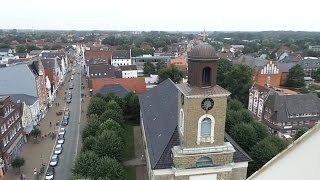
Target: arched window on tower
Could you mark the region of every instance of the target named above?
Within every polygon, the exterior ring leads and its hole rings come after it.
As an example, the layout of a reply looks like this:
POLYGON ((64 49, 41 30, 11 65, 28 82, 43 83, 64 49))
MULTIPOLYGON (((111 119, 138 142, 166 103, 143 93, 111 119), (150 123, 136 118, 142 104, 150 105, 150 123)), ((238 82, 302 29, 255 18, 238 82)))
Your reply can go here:
POLYGON ((213 116, 208 114, 204 114, 206 115, 201 116, 198 121, 198 133, 197 142, 198 146, 201 142, 206 142, 213 143, 214 141, 214 130, 215 120, 213 116))
POLYGON ((202 71, 202 86, 211 86, 211 68, 209 67, 205 67, 202 71))
POLYGON ((196 163, 196 166, 197 168, 202 167, 210 167, 214 166, 214 165, 211 158, 207 157, 203 157, 199 159, 198 159, 196 163))
POLYGON ((207 117, 203 119, 201 123, 201 137, 205 138, 206 137, 210 137, 211 135, 211 119, 207 117))

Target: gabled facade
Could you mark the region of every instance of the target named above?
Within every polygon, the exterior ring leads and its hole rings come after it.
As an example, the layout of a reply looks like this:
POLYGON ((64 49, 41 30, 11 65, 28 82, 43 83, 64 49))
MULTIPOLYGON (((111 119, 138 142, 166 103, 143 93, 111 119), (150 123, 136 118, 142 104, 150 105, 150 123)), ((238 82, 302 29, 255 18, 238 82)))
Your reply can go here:
POLYGON ((21 119, 22 112, 22 108, 21 104, 12 102, 9 96, 0 96, 0 133, 1 131, 0 138, 1 160, 3 160, 5 164, 1 165, 2 171, 6 171, 10 168, 12 168, 11 163, 14 158, 18 155, 20 154, 22 145, 24 142, 22 131, 23 131, 21 119))
POLYGON ((121 71, 122 78, 136 78, 138 77, 138 73, 137 66, 135 65, 129 65, 125 66, 119 66, 119 70, 121 71))
POLYGON ((150 180, 174 179, 179 180, 245 180, 246 176, 248 163, 251 159, 225 132, 225 123, 227 103, 227 97, 231 94, 216 84, 217 66, 218 58, 213 47, 207 44, 200 44, 192 49, 189 55, 188 62, 189 66, 188 73, 189 83, 174 84, 169 78, 144 94, 140 96, 141 118, 141 124, 147 163, 148 175, 150 180))
POLYGON ((116 50, 112 52, 112 56, 111 63, 113 66, 123 66, 132 65, 131 56, 131 49, 129 50, 116 50))

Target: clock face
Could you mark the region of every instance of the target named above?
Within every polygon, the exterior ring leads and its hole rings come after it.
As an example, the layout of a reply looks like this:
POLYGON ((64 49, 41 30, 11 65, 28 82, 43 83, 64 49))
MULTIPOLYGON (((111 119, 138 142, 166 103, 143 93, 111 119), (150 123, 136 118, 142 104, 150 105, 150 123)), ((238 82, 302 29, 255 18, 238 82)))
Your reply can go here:
POLYGON ((214 105, 214 103, 213 99, 209 98, 206 98, 202 101, 201 106, 202 109, 207 111, 212 109, 214 105))

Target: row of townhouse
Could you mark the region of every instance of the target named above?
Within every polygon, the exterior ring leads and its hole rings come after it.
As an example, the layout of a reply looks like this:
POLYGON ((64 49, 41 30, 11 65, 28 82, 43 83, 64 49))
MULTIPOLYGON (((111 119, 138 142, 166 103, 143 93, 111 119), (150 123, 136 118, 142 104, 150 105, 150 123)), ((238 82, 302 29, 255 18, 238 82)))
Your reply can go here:
POLYGON ((56 93, 58 88, 64 80, 66 74, 71 66, 64 52, 54 52, 42 51, 38 54, 34 53, 33 57, 25 61, 7 64, 2 68, 0 68, 0 174, 2 174, 11 167, 11 162, 13 158, 20 154, 22 144, 27 141, 27 136, 38 123, 45 115, 55 99, 56 93))

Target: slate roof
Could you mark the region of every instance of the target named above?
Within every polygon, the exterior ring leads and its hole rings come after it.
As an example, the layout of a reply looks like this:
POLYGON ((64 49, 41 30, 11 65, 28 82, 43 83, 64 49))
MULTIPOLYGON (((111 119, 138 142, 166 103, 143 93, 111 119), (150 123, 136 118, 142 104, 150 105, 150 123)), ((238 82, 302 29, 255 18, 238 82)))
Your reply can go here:
POLYGON ((48 59, 41 59, 41 61, 43 65, 44 68, 53 69, 57 68, 56 67, 56 61, 55 60, 57 59, 53 59, 52 58, 48 59))
MULTIPOLYGON (((157 86, 151 89, 139 97, 142 114, 143 123, 147 144, 151 167, 151 169, 162 169, 171 168, 173 165, 173 160, 171 156, 171 149, 175 146, 180 144, 179 135, 177 130, 178 122, 178 95, 179 90, 178 85, 174 84, 169 78, 161 83, 157 86)), ((230 142, 234 147, 236 151, 233 158, 234 162, 248 162, 252 160, 241 148, 229 135, 225 134, 225 142, 230 142)))
POLYGON ((47 52, 43 52, 45 53, 41 53, 41 57, 44 58, 54 58, 59 57, 60 58, 65 57, 65 54, 63 53, 57 53, 47 52))
POLYGON ((99 93, 103 95, 106 95, 110 93, 114 93, 116 95, 120 97, 125 97, 128 92, 129 92, 131 91, 127 89, 122 86, 123 85, 117 84, 107 84, 109 85, 105 85, 96 92, 97 93, 99 93))
POLYGON ((37 87, 35 77, 29 68, 27 64, 17 64, 19 65, 9 66, 4 68, 0 68, 0 94, 24 94, 32 96, 38 97, 37 91, 37 87))
POLYGON ((28 64, 28 66, 31 71, 36 77, 39 76, 39 68, 38 64, 39 66, 39 61, 30 61, 28 64))
POLYGON ((0 52, 4 52, 9 53, 7 52, 11 49, 9 48, 0 48, 0 52))
POLYGON ((320 68, 320 60, 319 58, 317 59, 304 59, 299 61, 298 64, 302 66, 301 67, 304 69, 309 68, 320 68))
POLYGON ((292 67, 296 65, 296 63, 278 63, 277 66, 281 72, 289 72, 289 71, 292 67))
POLYGON ((270 60, 266 60, 261 58, 256 58, 252 56, 244 55, 243 55, 238 58, 239 59, 233 60, 234 65, 235 64, 245 64, 249 66, 254 69, 256 69, 262 67, 268 63, 269 61, 270 60))
POLYGON ((125 66, 119 66, 119 67, 122 71, 126 71, 137 70, 137 66, 135 65, 129 65, 125 66))
POLYGON ((43 51, 44 50, 32 50, 31 52, 30 50, 30 55, 37 55, 37 56, 41 54, 43 51))
POLYGON ((312 117, 302 117, 288 118, 289 114, 295 115, 296 114, 301 114, 316 113, 320 114, 320 101, 316 94, 307 94, 285 95, 279 95, 275 90, 271 90, 270 94, 267 99, 264 106, 272 110, 272 115, 271 117, 272 121, 279 122, 294 122, 311 120, 318 120, 320 116, 312 117))
POLYGON ((90 79, 107 78, 115 78, 115 70, 114 66, 106 64, 107 63, 102 63, 100 64, 91 64, 89 65, 89 69, 90 79))
POLYGON ((131 58, 130 54, 130 50, 116 50, 112 52, 112 58, 115 59, 129 59, 131 58))
POLYGON ((19 100, 21 101, 19 102, 24 102, 28 105, 33 105, 38 99, 38 98, 34 96, 30 96, 25 94, 3 94, 5 95, 0 95, 1 96, 10 96, 11 100, 17 103, 18 101, 19 100))
POLYGON ((139 97, 141 106, 141 110, 143 115, 143 121, 146 137, 151 166, 152 169, 155 169, 163 153, 167 147, 173 135, 178 123, 177 121, 178 117, 178 90, 173 82, 169 78, 152 89, 148 91, 139 97))

